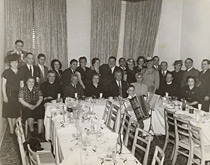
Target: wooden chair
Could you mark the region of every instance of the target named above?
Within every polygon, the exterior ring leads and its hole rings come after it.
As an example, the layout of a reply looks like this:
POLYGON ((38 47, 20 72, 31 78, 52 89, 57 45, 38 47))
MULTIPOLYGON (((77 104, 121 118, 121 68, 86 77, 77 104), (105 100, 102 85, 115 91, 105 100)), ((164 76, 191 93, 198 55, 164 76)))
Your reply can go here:
MULTIPOLYGON (((22 125, 21 118, 18 118, 16 121, 16 128, 18 128, 19 134, 21 136, 22 142, 23 144, 26 140, 25 139, 23 128, 22 125)), ((52 149, 51 144, 50 142, 40 142, 41 145, 43 149, 42 151, 36 151, 39 153, 47 153, 45 152, 49 153, 47 152, 51 153, 51 147, 52 149)))
POLYGON ((35 152, 32 151, 29 144, 27 146, 29 153, 29 158, 31 165, 56 165, 55 159, 54 158, 52 154, 53 153, 47 153, 39 154, 35 152))
POLYGON ((124 113, 121 127, 120 132, 122 136, 123 134, 123 139, 122 139, 125 146, 128 147, 128 142, 133 141, 134 139, 136 128, 140 127, 139 126, 138 122, 137 122, 131 118, 131 117, 128 113, 124 113))
POLYGON ((158 146, 156 146, 152 161, 151 165, 156 165, 156 163, 159 165, 163 165, 165 157, 164 151, 158 146))
POLYGON ((135 157, 135 153, 137 149, 143 151, 144 153, 143 163, 141 164, 145 165, 147 164, 148 156, 150 148, 150 146, 152 139, 152 135, 146 131, 140 128, 137 128, 135 133, 134 140, 132 148, 132 153, 135 157), (146 135, 146 138, 143 137, 143 135, 146 135))
POLYGON ((174 156, 173 158, 172 165, 174 165, 176 161, 178 153, 183 155, 184 156, 188 157, 188 160, 187 165, 191 165, 191 161, 190 157, 191 153, 190 146, 190 137, 189 132, 190 130, 188 121, 184 120, 179 117, 174 116, 175 132, 175 147, 174 156))
POLYGON ((165 109, 164 111, 165 127, 165 142, 163 148, 164 153, 166 149, 168 143, 170 143, 174 145, 173 150, 171 156, 170 160, 171 159, 172 161, 173 157, 175 148, 175 132, 174 117, 174 113, 176 113, 169 110, 165 109))
POLYGON ((16 127, 15 131, 17 136, 17 139, 19 147, 20 153, 22 164, 23 165, 29 165, 29 161, 26 153, 24 149, 23 142, 24 144, 25 140, 23 137, 25 137, 20 134, 22 134, 20 130, 22 129, 20 127, 16 127))
POLYGON ((107 125, 110 112, 111 106, 112 106, 112 102, 108 100, 107 100, 104 112, 102 119, 103 119, 106 125, 107 125))
POLYGON ((120 109, 117 105, 112 104, 111 109, 110 107, 110 112, 107 124, 107 127, 111 129, 112 131, 120 133, 117 131, 119 131, 118 128, 120 124, 119 121, 120 123, 120 117, 121 117, 119 113, 120 109))
POLYGON ((191 152, 192 150, 191 155, 192 163, 195 163, 199 165, 205 165, 205 163, 206 161, 210 161, 210 146, 208 145, 204 145, 203 134, 202 129, 198 127, 191 124, 190 125, 190 136, 191 148, 191 152), (199 162, 199 160, 194 158, 194 156, 195 156, 201 160, 199 162))

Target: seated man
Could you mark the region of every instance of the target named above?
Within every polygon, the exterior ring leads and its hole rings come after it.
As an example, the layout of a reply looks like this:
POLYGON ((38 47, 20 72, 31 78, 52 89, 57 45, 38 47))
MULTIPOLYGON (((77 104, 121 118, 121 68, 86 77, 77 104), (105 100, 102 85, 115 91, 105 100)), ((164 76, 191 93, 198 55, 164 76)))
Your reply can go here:
POLYGON ((60 93, 61 93, 61 89, 60 84, 58 81, 55 81, 56 77, 56 75, 55 71, 51 70, 49 71, 48 72, 47 77, 47 81, 43 82, 40 86, 41 91, 42 91, 44 99, 44 102, 47 102, 53 100, 57 98, 57 94, 60 93))
POLYGON ((119 96, 123 97, 121 98, 126 98, 127 96, 126 90, 127 88, 127 83, 123 80, 122 79, 123 75, 122 77, 122 71, 120 70, 116 70, 114 73, 114 80, 109 83, 107 95, 109 96, 107 97, 115 97, 115 98, 119 96))
POLYGON ((163 84, 163 88, 161 90, 160 94, 161 96, 165 96, 167 92, 168 94, 168 96, 174 96, 178 97, 178 92, 179 92, 177 84, 173 82, 173 77, 172 73, 168 72, 170 73, 167 73, 166 78, 166 82, 167 83, 163 84))
POLYGON ((63 96, 65 97, 69 97, 74 98, 84 96, 84 92, 82 86, 78 83, 79 81, 78 79, 78 75, 76 74, 72 74, 71 77, 71 83, 66 86, 65 87, 63 92, 63 96))

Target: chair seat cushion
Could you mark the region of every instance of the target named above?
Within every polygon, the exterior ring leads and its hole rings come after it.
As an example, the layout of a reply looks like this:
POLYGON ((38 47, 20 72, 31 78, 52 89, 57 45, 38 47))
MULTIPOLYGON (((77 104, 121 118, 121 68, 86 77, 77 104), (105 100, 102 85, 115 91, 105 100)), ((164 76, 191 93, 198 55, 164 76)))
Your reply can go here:
POLYGON ((56 165, 55 160, 52 154, 50 153, 42 153, 44 154, 39 154, 40 161, 41 165, 56 165))

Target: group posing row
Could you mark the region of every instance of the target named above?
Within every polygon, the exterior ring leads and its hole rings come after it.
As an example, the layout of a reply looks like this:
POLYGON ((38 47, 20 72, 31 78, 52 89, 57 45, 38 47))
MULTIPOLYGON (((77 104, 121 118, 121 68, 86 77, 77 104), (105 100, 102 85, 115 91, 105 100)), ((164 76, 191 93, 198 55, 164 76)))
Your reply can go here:
POLYGON ((24 41, 18 40, 15 43, 15 50, 9 51, 6 57, 6 62, 9 64, 9 68, 4 71, 2 75, 3 87, 3 117, 8 118, 12 135, 15 119, 20 116, 20 109, 22 109, 22 116, 23 120, 28 120, 30 130, 33 135, 34 131, 33 125, 34 119, 38 120, 38 134, 41 136, 43 126, 44 110, 44 103, 51 100, 56 99, 58 93, 61 93, 63 97, 80 97, 84 96, 97 98, 101 92, 104 97, 116 97, 120 96, 124 98, 128 96, 127 90, 129 85, 133 86, 135 90, 135 95, 143 95, 147 96, 148 92, 160 94, 163 97, 167 91, 169 96, 175 96, 178 98, 184 98, 193 106, 197 106, 198 103, 202 103, 202 109, 208 111, 210 100, 210 73, 209 66, 210 62, 207 58, 202 61, 202 71, 200 72, 193 67, 193 60, 188 57, 185 61, 186 71, 181 70, 182 66, 182 61, 178 60, 174 62, 174 71, 171 72, 167 70, 168 65, 166 61, 163 61, 159 66, 159 57, 156 56, 151 59, 146 59, 141 56, 136 60, 137 65, 135 65, 134 59, 130 59, 120 58, 118 67, 116 64, 116 58, 112 56, 108 59, 108 64, 100 65, 100 59, 94 57, 91 62, 92 66, 87 68, 87 61, 86 57, 80 57, 79 62, 75 59, 71 59, 69 68, 68 68, 63 71, 61 62, 57 59, 51 60, 51 68, 48 72, 48 68, 45 64, 46 56, 43 54, 39 54, 37 60, 38 64, 34 66, 34 56, 32 53, 28 53, 22 50, 24 41))

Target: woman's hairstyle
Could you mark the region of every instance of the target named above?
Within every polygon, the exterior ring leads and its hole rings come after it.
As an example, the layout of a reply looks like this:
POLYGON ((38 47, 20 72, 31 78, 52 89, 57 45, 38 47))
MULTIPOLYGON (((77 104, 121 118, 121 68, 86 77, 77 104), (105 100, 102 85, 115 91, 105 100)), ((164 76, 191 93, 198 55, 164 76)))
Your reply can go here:
POLYGON ((35 78, 33 77, 28 77, 26 80, 26 82, 31 79, 33 79, 35 82, 35 78))
POLYGON ((97 62, 95 61, 99 61, 100 62, 99 58, 93 58, 91 62, 92 66, 97 62))
POLYGON ((51 62, 51 67, 54 71, 55 70, 54 65, 55 62, 58 62, 60 66, 59 69, 63 68, 62 67, 62 63, 57 59, 53 59, 51 62))
POLYGON ((7 63, 11 63, 9 62, 15 61, 19 62, 19 55, 16 53, 9 55, 6 56, 5 61, 7 63))
POLYGON ((182 66, 183 65, 183 61, 181 60, 177 60, 173 63, 173 67, 174 66, 178 64, 180 64, 182 66))
POLYGON ((193 79, 196 85, 197 81, 196 77, 192 76, 188 76, 186 80, 187 84, 189 79, 193 79))
POLYGON ((145 61, 145 57, 143 56, 139 56, 136 61, 139 66, 139 60, 142 59, 143 59, 144 63, 145 61))

